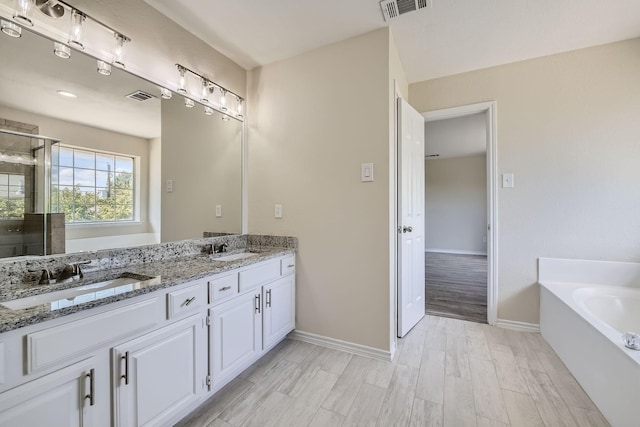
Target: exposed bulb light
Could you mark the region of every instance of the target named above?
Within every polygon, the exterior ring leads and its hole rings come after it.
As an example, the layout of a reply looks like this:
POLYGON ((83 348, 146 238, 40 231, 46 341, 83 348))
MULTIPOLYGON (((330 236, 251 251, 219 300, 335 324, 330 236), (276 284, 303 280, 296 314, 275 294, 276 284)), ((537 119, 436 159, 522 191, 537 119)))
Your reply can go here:
POLYGON ((209 103, 209 98, 208 100, 209 92, 209 82, 205 79, 203 77, 202 81, 202 85, 201 100, 199 100, 203 103, 209 103))
POLYGON ((226 108, 227 101, 226 94, 227 90, 223 89, 221 91, 220 103, 221 107, 220 106, 221 111, 227 111, 227 106, 226 108))
POLYGON ((237 100, 237 112, 236 117, 241 118, 243 118, 243 101, 238 95, 237 100))
POLYGON ((97 72, 102 75, 106 76, 110 76, 111 74, 111 65, 105 62, 106 61, 97 60, 97 72))
POLYGON ((71 98, 77 98, 77 95, 73 93, 66 91, 62 90, 58 90, 57 93, 58 94, 61 96, 71 98))
POLYGON ((185 107, 189 108, 193 108, 195 104, 193 100, 185 97, 185 107))
POLYGON ((71 52, 70 47, 62 43, 56 42, 54 42, 54 54, 59 57, 63 59, 69 59, 71 55, 71 52))
POLYGON ((73 46, 82 50, 84 49, 84 43, 83 45, 84 37, 83 24, 86 18, 86 16, 77 10, 73 10, 71 16, 71 28, 69 36, 69 44, 73 45, 73 46))
POLYGON ((15 0, 15 12, 13 18, 19 22, 26 25, 33 26, 32 14, 34 7, 34 0, 15 0))
POLYGON ((129 41, 126 37, 120 34, 115 33, 115 44, 113 56, 113 64, 121 68, 126 68, 124 61, 125 59, 125 44, 129 41))
POLYGON ((206 106, 205 105, 204 110, 205 115, 212 115, 214 111, 213 108, 209 107, 210 106, 206 106))
POLYGON ((180 75, 179 86, 177 90, 179 94, 185 95, 187 94, 186 85, 186 78, 185 74, 186 70, 182 67, 178 66, 178 68, 180 75))
POLYGON ((14 23, 13 22, 2 19, 0 23, 0 27, 2 32, 7 35, 14 38, 20 38, 21 36, 21 27, 14 23))
POLYGON ((160 88, 161 96, 162 99, 171 99, 172 97, 172 92, 168 89, 164 88, 160 88))

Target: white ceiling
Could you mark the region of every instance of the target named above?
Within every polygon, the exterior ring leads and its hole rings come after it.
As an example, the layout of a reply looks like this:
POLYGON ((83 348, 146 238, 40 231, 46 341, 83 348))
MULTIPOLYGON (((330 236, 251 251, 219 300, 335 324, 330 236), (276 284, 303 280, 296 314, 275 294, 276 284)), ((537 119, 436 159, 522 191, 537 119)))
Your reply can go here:
POLYGON ((463 157, 486 154, 486 117, 485 113, 479 113, 462 117, 441 120, 425 122, 425 152, 426 156, 438 154, 438 157, 427 157, 427 159, 437 159, 463 157))
MULTIPOLYGON (((640 36, 640 0, 433 0, 433 7, 401 15, 389 23, 410 83, 586 47, 608 43, 640 36)), ((254 0, 211 0, 203 1, 181 0, 145 0, 151 5, 206 42, 247 69, 273 62, 386 26, 377 0, 326 0, 311 2, 295 0, 258 1, 254 0)))

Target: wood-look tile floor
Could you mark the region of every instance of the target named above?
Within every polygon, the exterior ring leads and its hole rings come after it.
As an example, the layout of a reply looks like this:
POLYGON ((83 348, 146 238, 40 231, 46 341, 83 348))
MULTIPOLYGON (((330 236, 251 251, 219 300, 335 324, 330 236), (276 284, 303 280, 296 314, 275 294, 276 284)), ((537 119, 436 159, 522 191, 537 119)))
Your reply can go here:
POLYGON ((183 426, 231 427, 258 426, 433 426, 462 427, 511 426, 515 427, 546 426, 605 427, 608 423, 553 351, 539 334, 512 331, 477 323, 442 317, 426 316, 399 344, 394 362, 378 361, 297 341, 285 340, 177 425, 183 426))

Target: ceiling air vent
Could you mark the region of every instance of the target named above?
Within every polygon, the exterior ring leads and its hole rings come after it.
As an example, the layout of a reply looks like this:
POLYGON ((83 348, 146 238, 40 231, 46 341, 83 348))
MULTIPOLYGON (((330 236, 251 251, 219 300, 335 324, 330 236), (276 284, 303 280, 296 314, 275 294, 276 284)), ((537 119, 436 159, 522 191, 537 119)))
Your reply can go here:
POLYGON ((380 4, 385 21, 395 18, 403 14, 425 8, 432 8, 432 0, 382 0, 380 4))
POLYGON ((133 99, 142 102, 151 99, 155 98, 155 96, 153 95, 140 90, 139 90, 125 96, 128 98, 133 99))

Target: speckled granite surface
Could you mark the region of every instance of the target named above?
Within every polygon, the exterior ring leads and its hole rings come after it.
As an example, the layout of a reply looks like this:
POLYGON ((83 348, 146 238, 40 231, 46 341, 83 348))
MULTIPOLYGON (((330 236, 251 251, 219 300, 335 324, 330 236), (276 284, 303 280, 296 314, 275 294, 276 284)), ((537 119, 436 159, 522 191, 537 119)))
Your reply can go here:
POLYGON ((0 333, 71 314, 80 311, 122 300, 255 263, 272 258, 296 252, 297 239, 290 237, 250 235, 237 235, 220 237, 197 239, 185 241, 123 249, 88 252, 77 254, 37 257, 0 263, 0 333), (65 308, 52 310, 50 304, 44 304, 22 310, 11 310, 1 305, 1 302, 80 286, 84 284, 99 282, 117 277, 124 273, 130 273, 153 277, 160 276, 160 281, 153 281, 148 284, 142 283, 139 288, 128 292, 65 308), (58 272, 65 264, 91 260, 91 264, 86 266, 84 279, 72 282, 47 285, 38 285, 33 282, 39 278, 39 271, 44 268, 58 272), (257 256, 228 262, 216 261, 217 255, 207 255, 202 252, 205 244, 228 243, 228 251, 225 255, 246 251, 257 252, 257 256), (36 273, 26 271, 35 269, 36 273))

